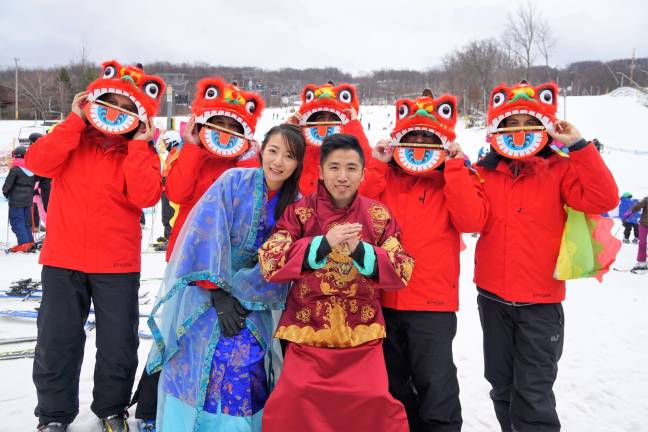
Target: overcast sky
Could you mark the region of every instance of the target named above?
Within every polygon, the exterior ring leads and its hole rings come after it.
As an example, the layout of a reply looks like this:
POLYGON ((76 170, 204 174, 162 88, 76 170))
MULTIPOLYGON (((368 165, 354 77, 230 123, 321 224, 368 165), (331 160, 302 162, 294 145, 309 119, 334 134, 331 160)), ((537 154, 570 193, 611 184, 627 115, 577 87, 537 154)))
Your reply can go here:
MULTIPOLYGON (((0 68, 13 67, 13 57, 19 57, 21 67, 63 65, 80 58, 85 43, 88 61, 99 62, 114 58, 123 63, 163 60, 173 62, 205 62, 215 65, 256 66, 268 69, 335 66, 347 72, 361 73, 384 68, 427 69, 441 65, 444 54, 473 40, 500 36, 509 14, 524 2, 512 0, 319 0, 149 1, 5 0, 0 8, 0 68)), ((607 60, 630 57, 635 47, 637 57, 648 57, 648 2, 644 0, 536 0, 541 16, 548 20, 558 41, 551 63, 560 66, 579 60, 607 60)))

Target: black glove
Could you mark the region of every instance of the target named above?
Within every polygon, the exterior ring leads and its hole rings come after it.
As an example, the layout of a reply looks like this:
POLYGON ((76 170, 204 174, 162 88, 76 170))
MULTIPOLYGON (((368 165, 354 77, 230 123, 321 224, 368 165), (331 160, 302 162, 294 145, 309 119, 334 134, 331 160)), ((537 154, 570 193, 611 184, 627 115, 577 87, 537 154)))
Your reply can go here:
POLYGON ((251 312, 246 309, 232 296, 222 289, 216 289, 211 291, 211 295, 212 303, 217 312, 219 322, 224 336, 228 337, 232 337, 238 334, 244 326, 245 317, 251 312))

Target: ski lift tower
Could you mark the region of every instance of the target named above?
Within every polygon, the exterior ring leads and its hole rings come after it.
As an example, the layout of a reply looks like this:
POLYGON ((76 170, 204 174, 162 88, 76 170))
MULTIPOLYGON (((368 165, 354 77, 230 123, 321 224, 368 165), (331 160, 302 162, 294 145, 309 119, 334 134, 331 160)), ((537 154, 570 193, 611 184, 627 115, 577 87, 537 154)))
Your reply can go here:
POLYGON ((186 78, 184 73, 158 73, 164 80, 167 86, 166 93, 166 114, 167 120, 166 125, 167 129, 173 129, 173 124, 172 119, 174 111, 174 91, 179 92, 186 92, 186 88, 188 81, 186 78))

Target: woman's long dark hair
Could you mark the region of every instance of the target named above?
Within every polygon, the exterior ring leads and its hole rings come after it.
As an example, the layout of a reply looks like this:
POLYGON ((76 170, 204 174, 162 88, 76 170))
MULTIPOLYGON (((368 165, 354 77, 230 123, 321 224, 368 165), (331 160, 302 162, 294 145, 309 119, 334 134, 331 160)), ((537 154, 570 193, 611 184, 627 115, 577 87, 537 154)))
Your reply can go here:
POLYGON ((275 219, 278 220, 284 212, 285 208, 296 200, 299 192, 299 181, 303 168, 306 145, 305 139, 301 128, 297 126, 289 124, 281 124, 271 128, 266 134, 263 140, 259 157, 262 165, 262 155, 269 140, 274 134, 280 134, 289 149, 297 161, 297 166, 291 176, 283 182, 280 191, 280 196, 275 211, 275 219))

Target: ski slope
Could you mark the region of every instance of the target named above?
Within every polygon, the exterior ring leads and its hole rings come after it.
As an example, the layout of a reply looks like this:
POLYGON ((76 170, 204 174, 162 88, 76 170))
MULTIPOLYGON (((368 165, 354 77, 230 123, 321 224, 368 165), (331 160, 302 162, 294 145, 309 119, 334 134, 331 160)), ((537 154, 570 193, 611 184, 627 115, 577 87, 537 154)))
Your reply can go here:
MULTIPOLYGON (((566 319, 564 351, 555 388, 558 410, 565 431, 590 432, 648 431, 648 312, 648 276, 611 271, 602 284, 590 279, 570 282, 564 307, 566 319)), ((621 192, 629 191, 638 197, 648 195, 648 140, 640 141, 639 127, 648 123, 648 109, 638 104, 635 97, 567 97, 567 119, 575 124, 586 138, 596 137, 606 145, 603 156, 616 178, 621 192)), ((481 329, 476 304, 476 293, 472 279, 475 238, 465 235, 467 248, 461 255, 460 297, 461 309, 458 315, 458 329, 454 350, 459 375, 465 432, 499 431, 488 393, 489 386, 483 377, 481 329)), ((34 431, 37 420, 33 415, 36 398, 31 378, 31 359, 0 361, 0 381, 3 385, 0 397, 0 431, 34 431)), ((94 332, 88 334, 80 387, 80 414, 69 430, 73 432, 99 431, 98 422, 90 410, 95 349, 94 332)), ((40 267, 34 254, 4 255, 0 256, 0 289, 21 278, 30 277, 40 279, 40 267)), ((371 144, 388 135, 393 123, 393 107, 363 106, 361 110, 363 123, 371 144)), ((0 318, 0 338, 34 336, 37 330, 34 321, 0 318)), ((457 139, 473 161, 484 142, 484 130, 469 130, 458 124, 457 139)), ((161 277, 165 266, 163 253, 142 253, 142 278, 161 277)), ((273 125, 289 115, 288 109, 267 110, 258 125, 258 140, 273 125), (272 112, 279 113, 280 120, 272 120, 272 112)), ((159 211, 147 209, 147 226, 143 233, 143 245, 162 233, 159 211)), ((0 198, 0 241, 15 244, 14 234, 7 234, 7 201, 0 198)), ((636 245, 623 245, 615 266, 629 269, 635 262, 636 245)), ((0 121, 0 153, 15 132, 20 123, 0 121)), ((28 309, 38 305, 35 301, 0 299, 0 309, 28 309)), ((151 342, 144 339, 140 345, 140 374, 151 342)), ((149 292, 148 299, 154 298, 158 282, 144 282, 140 290, 149 292)), ((0 347, 3 351, 31 347, 33 343, 0 347)), ((150 311, 151 303, 139 306, 142 312, 150 311)), ((143 318, 139 329, 147 329, 143 318)), ((565 112, 562 97, 560 111, 565 112)))

